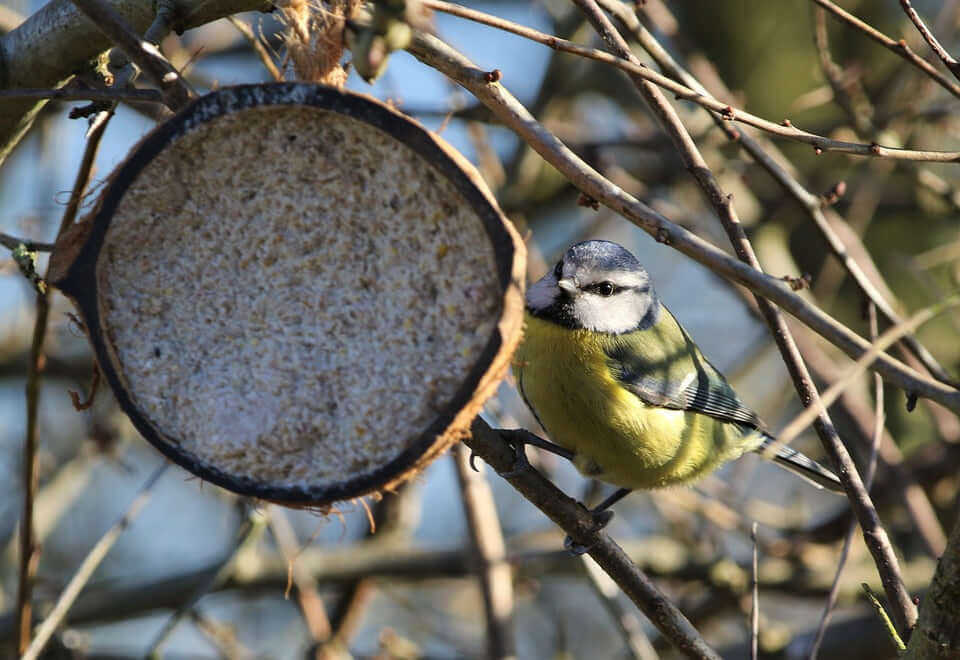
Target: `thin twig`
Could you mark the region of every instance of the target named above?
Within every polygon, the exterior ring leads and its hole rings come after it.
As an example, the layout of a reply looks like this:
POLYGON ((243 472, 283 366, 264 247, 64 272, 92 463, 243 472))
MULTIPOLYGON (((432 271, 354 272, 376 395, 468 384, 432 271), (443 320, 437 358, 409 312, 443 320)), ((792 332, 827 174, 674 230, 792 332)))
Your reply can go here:
POLYGON ((159 103, 164 103, 163 97, 157 90, 128 88, 120 89, 96 89, 92 88, 86 89, 75 86, 67 86, 59 89, 42 89, 24 88, 0 90, 0 100, 7 99, 31 99, 111 101, 125 101, 159 103))
POLYGON ((860 82, 844 72, 840 66, 834 61, 830 50, 825 11, 822 7, 812 7, 814 24, 813 29, 814 42, 821 70, 831 89, 836 103, 844 110, 851 120, 855 129, 860 137, 871 135, 874 131, 871 119, 873 109, 860 82))
POLYGON ((829 0, 811 0, 848 25, 861 32, 873 40, 904 59, 927 75, 954 96, 960 97, 960 86, 945 76, 924 59, 913 52, 905 40, 895 40, 884 34, 872 26, 846 11, 829 0))
POLYGON ((23 239, 0 232, 0 245, 9 249, 13 250, 22 244, 29 252, 51 252, 55 246, 51 243, 46 243, 23 239))
POLYGON ((233 571, 236 558, 240 552, 258 539, 266 525, 266 517, 256 509, 246 504, 249 508, 248 513, 236 534, 232 548, 223 559, 219 570, 195 590, 187 600, 167 621, 148 646, 143 656, 153 658, 159 658, 163 646, 178 625, 196 605, 201 598, 227 579, 233 571))
MULTIPOLYGON (((34 500, 37 486, 36 446, 37 411, 39 403, 39 385, 43 345, 47 330, 50 294, 45 290, 38 290, 36 300, 36 318, 31 346, 26 387, 26 406, 27 430, 24 448, 23 467, 24 506, 21 522, 20 568, 17 594, 18 640, 18 649, 21 654, 29 647, 32 624, 32 581, 39 557, 38 549, 34 546, 33 531, 34 500)), ((94 162, 110 116, 106 114, 101 120, 94 124, 90 130, 73 188, 57 233, 58 238, 75 220, 81 200, 92 176, 94 162)))
POLYGON ((960 162, 960 151, 911 150, 885 146, 875 143, 868 144, 835 140, 797 128, 786 120, 780 123, 767 120, 718 100, 709 95, 694 90, 636 62, 627 61, 596 49, 590 48, 484 13, 440 0, 423 0, 425 6, 507 31, 540 43, 556 50, 584 57, 608 64, 663 88, 678 98, 692 102, 719 114, 724 120, 749 125, 774 135, 809 145, 819 152, 834 152, 860 156, 881 157, 899 160, 933 162, 960 162))
MULTIPOLYGON (((856 530, 856 522, 852 520, 845 535, 835 575, 809 654, 809 660, 816 660, 839 595, 840 582, 844 568, 848 559, 853 537, 856 530)), ((872 486, 876 471, 878 455, 884 434, 885 419, 884 406, 884 390, 882 378, 874 374, 875 404, 874 431, 864 481, 865 487, 869 490, 872 486)), ((878 334, 877 311, 873 304, 868 304, 868 317, 871 339, 876 343, 878 334)))
POLYGON ((287 593, 291 582, 296 585, 297 591, 296 596, 308 630, 315 644, 326 642, 331 636, 331 626, 322 600, 312 578, 297 561, 301 550, 295 531, 282 507, 271 503, 268 509, 269 524, 274 538, 282 554, 288 563, 289 579, 287 593))
POLYGON ((260 39, 254 32, 250 26, 235 16, 229 16, 228 19, 247 41, 259 59, 274 81, 283 81, 283 76, 270 54, 266 49, 260 39))
POLYGON ((514 601, 512 568, 507 562, 504 540, 491 489, 482 471, 484 466, 477 465, 477 472, 471 468, 470 451, 464 444, 458 444, 455 449, 456 471, 483 599, 487 626, 487 658, 511 658, 516 656, 513 628, 514 601))
MULTIPOLYGON (((906 333, 913 332, 922 325, 944 311, 960 304, 960 296, 953 296, 939 303, 925 308, 906 321, 890 328, 882 334, 874 344, 872 349, 860 357, 839 380, 835 381, 819 398, 819 405, 825 409, 834 403, 842 394, 868 367, 869 363, 906 333)), ((774 452, 780 446, 789 444, 816 418, 816 407, 809 407, 802 411, 777 434, 777 439, 772 448, 774 452)))
POLYGON ((751 528, 752 553, 751 602, 751 660, 757 660, 758 656, 759 634, 759 568, 757 530, 757 523, 752 521, 751 528))
MULTIPOLYGON (((895 439, 884 428, 880 450, 880 457, 890 471, 892 479, 886 483, 883 491, 877 490, 874 494, 879 498, 882 494, 887 502, 903 503, 907 510, 909 520, 929 555, 934 558, 941 555, 946 544, 946 536, 940 525, 937 514, 924 489, 906 463, 895 439)), ((835 361, 809 333, 795 333, 801 350, 819 381, 834 382, 842 377, 842 372, 835 361)), ((858 429, 854 436, 865 448, 872 443, 874 412, 854 390, 846 389, 839 402, 858 429)))
MULTIPOLYGON (((834 225, 841 229, 847 222, 837 214, 825 209, 821 196, 809 192, 783 164, 788 162, 772 143, 762 144, 747 133, 734 128, 714 113, 712 118, 728 138, 738 144, 780 185, 799 203, 822 235, 833 254, 861 289, 891 324, 899 324, 902 320, 888 298, 893 299, 893 294, 870 259, 856 232, 847 231, 849 247, 845 245, 834 225), (860 262, 854 258, 854 253, 862 258, 860 262)), ((709 95, 708 91, 665 50, 640 22, 631 8, 620 0, 601 0, 600 4, 619 19, 663 70, 698 93, 709 95)), ((907 335, 902 341, 936 379, 957 388, 957 382, 949 376, 932 356, 913 336, 907 335)))
POLYGON ((657 660, 659 656, 643 629, 640 621, 632 608, 625 607, 620 598, 621 591, 617 585, 590 556, 584 554, 581 558, 589 582, 601 603, 607 611, 624 640, 624 645, 629 656, 635 660, 657 660))
POLYGON ((883 624, 886 631, 889 637, 899 653, 903 652, 906 648, 898 631, 881 603, 879 599, 867 583, 862 583, 862 587, 868 599, 876 614, 883 624))
POLYGON ((20 561, 17 597, 18 637, 18 652, 22 655, 29 646, 32 627, 32 584, 39 558, 39 550, 34 543, 33 532, 33 510, 38 478, 36 461, 37 441, 36 435, 40 372, 42 359, 43 344, 46 333, 49 309, 48 293, 39 289, 36 293, 36 316, 30 353, 26 386, 26 435, 23 454, 23 479, 24 497, 20 533, 20 561))
POLYGON ((142 486, 121 517, 97 542, 83 560, 74 575, 64 589, 53 608, 37 629, 36 636, 23 655, 22 660, 36 660, 40 655, 55 632, 60 626, 82 590, 123 532, 128 528, 150 498, 153 488, 170 465, 165 459, 142 486))
MULTIPOLYGON (((887 594, 894 607, 894 616, 901 630, 908 631, 916 624, 917 609, 904 585, 898 561, 868 493, 864 487, 853 461, 841 440, 824 406, 820 405, 818 393, 781 311, 765 298, 757 296, 757 303, 770 329, 802 402, 815 418, 815 428, 828 454, 838 469, 838 475, 848 495, 887 594)), ((635 84, 674 143, 684 162, 717 214, 739 258, 759 271, 760 265, 733 206, 732 198, 724 193, 677 114, 658 87, 636 76, 635 84)), ((573 0, 583 11, 612 52, 619 57, 638 62, 626 42, 594 0, 573 0)))
POLYGON ((471 428, 472 435, 464 441, 475 453, 505 478, 515 488, 564 530, 577 544, 587 547, 590 555, 661 632, 668 639, 687 657, 719 659, 715 651, 709 647, 696 630, 673 603, 668 600, 605 532, 597 528, 595 521, 585 507, 566 495, 531 467, 527 469, 515 469, 516 454, 512 446, 478 416, 471 428))
MULTIPOLYGON (((106 3, 101 0, 72 0, 78 9, 85 14, 108 36, 125 51, 128 57, 150 76, 162 91, 166 105, 175 111, 183 107, 194 94, 188 83, 170 63, 150 39, 158 39, 163 29, 147 30, 155 33, 141 38, 125 19, 106 3)), ((161 15, 161 11, 170 10, 164 3, 157 3, 159 23, 169 23, 166 16, 161 15)))
MULTIPOLYGON (((711 244, 673 222, 627 193, 587 164, 533 118, 527 110, 499 83, 491 83, 487 72, 480 69, 458 52, 432 35, 417 33, 408 49, 414 56, 453 79, 470 91, 505 124, 583 192, 622 215, 661 242, 667 244, 721 275, 774 302, 852 357, 857 358, 869 349, 871 344, 789 289, 780 279, 769 276, 728 255, 711 244)), ((960 392, 924 376, 884 353, 879 357, 873 368, 892 384, 938 402, 953 411, 960 412, 960 392)))
POLYGON ((221 657, 230 660, 252 660, 257 656, 237 640, 236 634, 230 627, 216 621, 194 608, 189 611, 190 619, 197 629, 204 633, 209 642, 217 649, 221 657))
POLYGON ((954 57, 950 55, 933 34, 913 7, 910 0, 900 0, 900 4, 907 16, 915 26, 922 37, 955 77, 960 78, 960 63, 954 57))

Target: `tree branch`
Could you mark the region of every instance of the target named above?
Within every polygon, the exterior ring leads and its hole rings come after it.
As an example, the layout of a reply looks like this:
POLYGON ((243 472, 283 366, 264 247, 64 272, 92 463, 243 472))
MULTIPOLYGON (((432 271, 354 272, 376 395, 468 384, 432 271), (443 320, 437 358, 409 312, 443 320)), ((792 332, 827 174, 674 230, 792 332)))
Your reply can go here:
MULTIPOLYGON (((624 191, 587 164, 533 118, 527 110, 499 83, 490 82, 488 73, 478 68, 461 54, 432 35, 417 34, 408 49, 416 57, 459 83, 485 105, 504 123, 583 192, 622 215, 661 242, 667 244, 721 275, 772 301, 855 359, 870 349, 870 343, 787 288, 782 280, 765 274, 734 258, 663 216, 624 191)), ((960 392, 924 376, 889 355, 882 354, 872 367, 890 383, 916 394, 936 401, 955 412, 960 412, 960 392)))
POLYGON ((719 659, 718 655, 706 643, 686 618, 653 584, 649 579, 605 532, 597 529, 596 522, 584 506, 563 493, 531 467, 515 471, 516 454, 513 447, 478 417, 471 427, 471 436, 464 441, 476 454, 492 467, 526 498, 558 525, 579 545, 589 548, 588 553, 662 633, 687 657, 719 659))
MULTIPOLYGON (((838 472, 863 532, 865 542, 874 559, 888 597, 895 606, 893 615, 905 635, 916 622, 916 608, 906 590, 897 559, 874 506, 853 461, 839 437, 813 382, 781 311, 765 298, 757 296, 757 302, 775 340, 801 400, 810 416, 815 416, 814 425, 838 472)), ((633 77, 634 82, 665 130, 672 139, 684 162, 717 214, 739 258, 759 272, 760 264, 735 211, 731 196, 725 194, 675 111, 657 87, 638 77, 633 77)), ((582 10, 614 54, 625 59, 639 62, 623 38, 594 0, 573 0, 582 10)), ((858 359, 866 361, 875 351, 869 351, 858 359)))
POLYGON ((156 3, 157 13, 148 30, 150 34, 141 37, 122 16, 117 13, 105 0, 72 0, 76 6, 119 46, 136 65, 147 74, 162 91, 166 105, 174 112, 185 105, 194 94, 189 85, 163 55, 152 41, 161 39, 171 28, 172 0, 156 3))
MULTIPOLYGON (((109 38, 77 9, 70 0, 51 0, 14 30, 0 37, 0 89, 60 87, 90 60, 113 45, 109 38)), ((177 0, 176 30, 180 31, 196 27, 238 12, 255 10, 268 11, 271 5, 263 0, 177 0)), ((31 99, 0 102, 0 165, 26 133, 45 102, 31 99)), ((151 0, 109 0, 110 6, 138 33, 145 32, 155 19, 151 0)))
POLYGON ((832 139, 797 128, 788 121, 779 123, 768 120, 722 102, 701 91, 696 91, 648 68, 637 62, 633 62, 547 34, 481 12, 438 0, 423 0, 424 5, 433 9, 466 18, 507 31, 543 44, 554 49, 608 64, 655 84, 681 99, 692 102, 717 113, 726 121, 738 122, 758 128, 770 134, 810 145, 819 152, 836 152, 859 156, 869 156, 911 161, 948 162, 960 162, 960 152, 952 151, 911 150, 885 146, 875 143, 870 144, 849 142, 832 139))
POLYGON ((871 39, 880 44, 895 54, 901 57, 927 75, 954 96, 960 97, 960 86, 945 76, 924 59, 913 52, 905 40, 895 40, 828 0, 811 0, 815 3, 849 26, 861 32, 871 39))

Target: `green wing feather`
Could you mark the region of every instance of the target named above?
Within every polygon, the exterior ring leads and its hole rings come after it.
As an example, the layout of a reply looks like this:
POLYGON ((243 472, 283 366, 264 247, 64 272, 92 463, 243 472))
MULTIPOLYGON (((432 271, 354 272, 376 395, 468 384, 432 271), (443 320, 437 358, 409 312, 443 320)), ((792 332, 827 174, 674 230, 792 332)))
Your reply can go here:
POLYGON ((755 413, 743 404, 721 373, 705 358, 696 345, 666 308, 662 307, 661 319, 651 328, 613 337, 607 348, 608 363, 613 374, 623 386, 649 405, 673 409, 694 411, 720 420, 738 424, 764 432, 764 426, 755 413))
MULTIPOLYGON (((761 452, 775 442, 755 413, 744 405, 721 373, 705 358, 696 345, 664 306, 659 321, 649 329, 617 336, 606 347, 608 363, 613 374, 624 387, 649 405, 696 412, 744 427, 745 434, 752 429, 759 432, 754 450, 761 452)), ((839 479, 830 471, 790 447, 778 446, 770 458, 779 465, 801 476, 816 486, 840 493, 844 492, 839 479)))

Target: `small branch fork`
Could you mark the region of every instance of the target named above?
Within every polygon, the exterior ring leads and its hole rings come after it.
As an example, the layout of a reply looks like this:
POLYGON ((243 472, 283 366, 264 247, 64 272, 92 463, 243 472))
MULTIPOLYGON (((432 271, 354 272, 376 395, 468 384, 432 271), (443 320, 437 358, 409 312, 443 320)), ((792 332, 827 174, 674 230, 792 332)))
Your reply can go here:
POLYGON ((868 37, 904 59, 935 81, 952 95, 960 98, 960 85, 946 77, 932 65, 914 52, 904 40, 895 40, 828 0, 810 0, 841 21, 864 34, 868 37))
POLYGON ((678 98, 695 103, 720 115, 724 120, 746 124, 774 135, 810 145, 819 152, 829 151, 861 156, 870 156, 912 161, 947 162, 960 162, 960 152, 910 150, 884 146, 879 144, 854 143, 830 139, 795 127, 788 120, 778 123, 762 118, 718 100, 703 91, 696 91, 648 68, 638 62, 626 60, 596 49, 590 48, 484 13, 440 0, 424 0, 424 5, 432 9, 458 16, 513 33, 560 51, 599 61, 613 66, 661 87, 678 98))
POLYGON ((85 14, 108 36, 117 44, 138 67, 147 73, 161 90, 166 104, 171 110, 177 111, 186 104, 194 94, 188 83, 162 54, 153 42, 158 41, 170 30, 173 16, 173 0, 162 0, 157 3, 157 14, 154 22, 142 39, 127 21, 102 0, 72 0, 78 9, 85 14))
POLYGON ((960 80, 960 63, 944 48, 926 25, 915 9, 914 9, 910 0, 900 0, 900 4, 907 16, 915 26, 922 37, 953 75, 960 80))

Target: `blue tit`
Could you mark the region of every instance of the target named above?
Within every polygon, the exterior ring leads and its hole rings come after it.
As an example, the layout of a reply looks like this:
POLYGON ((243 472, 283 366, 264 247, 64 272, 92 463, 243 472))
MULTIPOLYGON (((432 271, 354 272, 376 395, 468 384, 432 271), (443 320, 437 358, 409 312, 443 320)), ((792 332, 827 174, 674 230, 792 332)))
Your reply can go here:
POLYGON ((614 242, 595 240, 574 244, 552 270, 527 289, 525 335, 513 361, 518 390, 552 442, 534 443, 571 459, 582 474, 619 486, 620 490, 594 510, 598 513, 634 489, 651 489, 690 483, 748 451, 760 452, 773 445, 770 458, 777 464, 831 491, 844 492, 836 475, 790 447, 777 446, 755 413, 745 406, 721 373, 710 363, 668 309, 658 299, 647 273, 631 252, 614 242))

